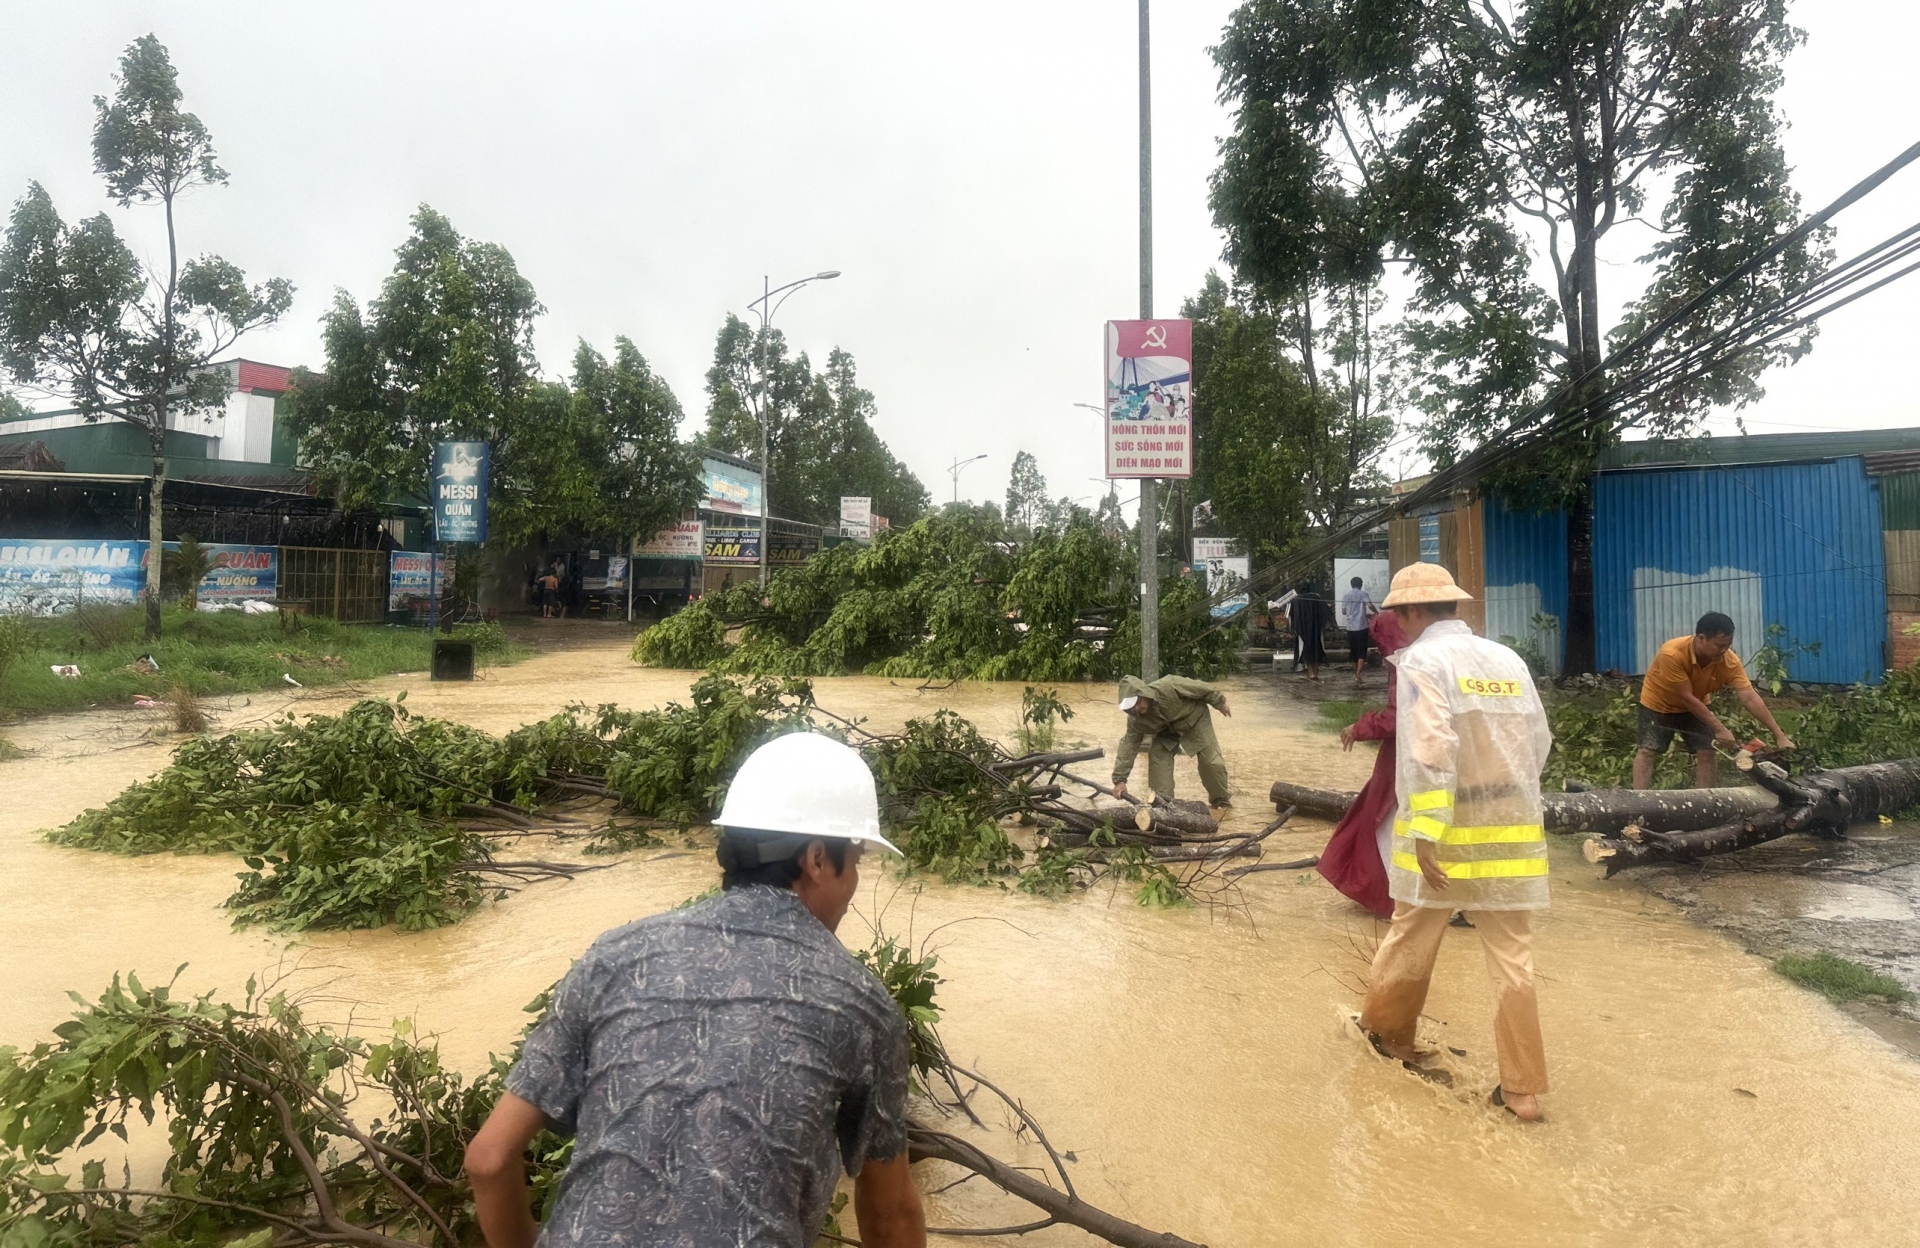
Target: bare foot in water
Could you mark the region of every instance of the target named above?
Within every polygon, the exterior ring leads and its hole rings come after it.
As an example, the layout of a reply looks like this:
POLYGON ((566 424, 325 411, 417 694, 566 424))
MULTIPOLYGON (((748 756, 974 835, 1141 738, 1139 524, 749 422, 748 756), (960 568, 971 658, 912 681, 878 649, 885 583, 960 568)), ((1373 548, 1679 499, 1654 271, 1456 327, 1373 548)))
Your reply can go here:
POLYGON ((1498 1088, 1495 1093, 1495 1103, 1501 1106, 1520 1120, 1526 1122, 1539 1122, 1545 1119, 1537 1095, 1508 1093, 1498 1088))

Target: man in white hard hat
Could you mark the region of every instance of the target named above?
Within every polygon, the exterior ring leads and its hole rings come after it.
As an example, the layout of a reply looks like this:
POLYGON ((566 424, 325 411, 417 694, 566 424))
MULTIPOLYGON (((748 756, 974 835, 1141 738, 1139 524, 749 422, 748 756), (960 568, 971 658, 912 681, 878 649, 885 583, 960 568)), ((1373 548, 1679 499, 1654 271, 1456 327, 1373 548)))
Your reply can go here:
POLYGON ((1124 798, 1132 770, 1143 741, 1148 747, 1148 784, 1153 795, 1171 799, 1174 795, 1174 758, 1182 750, 1194 757, 1215 818, 1224 820, 1231 811, 1231 792, 1225 762, 1214 733, 1209 707, 1231 718, 1225 694, 1207 682, 1170 674, 1150 683, 1132 675, 1120 679, 1118 708, 1127 716, 1127 727, 1116 749, 1113 777, 1115 795, 1124 798))
POLYGON ((858 886, 857 863, 867 842, 894 849, 880 834, 874 779, 857 751, 823 736, 796 732, 759 746, 735 775, 719 819, 722 893, 688 908, 653 916, 602 935, 569 972, 506 1081, 506 1092, 465 1153, 479 1221, 490 1248, 530 1248, 536 1237, 522 1159, 527 1145, 544 1126, 575 1136, 574 1156, 539 1240, 542 1248, 623 1248, 811 1245, 825 1224, 841 1169, 853 1176, 860 1242, 880 1248, 925 1248, 925 1221, 906 1152, 907 1034, 901 1012, 880 982, 833 935, 858 886))
POLYGON ((1420 1069, 1433 1054, 1418 1047, 1415 1036, 1439 947, 1454 910, 1466 912, 1485 948, 1495 999, 1495 1043, 1500 1079, 1491 1100, 1525 1121, 1539 1121, 1547 1079, 1530 952, 1531 911, 1548 906, 1547 859, 1539 781, 1552 739, 1527 663, 1509 648, 1474 635, 1456 616, 1458 602, 1471 599, 1438 564, 1414 563, 1396 574, 1383 606, 1395 611, 1411 643, 1398 654, 1396 811, 1388 873, 1395 914, 1373 962, 1360 1024, 1379 1051, 1420 1069))

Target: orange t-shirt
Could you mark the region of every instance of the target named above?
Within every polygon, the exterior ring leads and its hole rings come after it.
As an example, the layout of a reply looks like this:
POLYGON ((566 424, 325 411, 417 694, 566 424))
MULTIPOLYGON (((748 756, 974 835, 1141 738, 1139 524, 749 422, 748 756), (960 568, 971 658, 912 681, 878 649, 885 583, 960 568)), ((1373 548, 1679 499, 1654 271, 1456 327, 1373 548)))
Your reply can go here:
POLYGON ((1644 677, 1640 697, 1640 704, 1658 713, 1682 713, 1689 710, 1680 699, 1680 691, 1690 686, 1695 697, 1704 702, 1715 690, 1725 687, 1740 689, 1751 688, 1751 683, 1737 654, 1730 648, 1718 662, 1705 666, 1696 664, 1692 635, 1672 639, 1661 646, 1644 677))

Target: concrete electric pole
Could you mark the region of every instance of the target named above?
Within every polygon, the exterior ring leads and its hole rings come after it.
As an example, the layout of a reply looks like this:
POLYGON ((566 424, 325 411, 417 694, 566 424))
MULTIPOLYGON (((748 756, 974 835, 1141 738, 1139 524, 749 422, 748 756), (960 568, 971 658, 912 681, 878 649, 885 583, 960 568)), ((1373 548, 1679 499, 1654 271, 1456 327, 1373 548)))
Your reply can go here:
MULTIPOLYGON (((1139 163, 1140 251, 1139 255, 1140 319, 1149 321, 1153 316, 1152 216, 1149 0, 1139 0, 1139 163)), ((1157 558, 1158 521, 1156 480, 1146 477, 1140 481, 1140 532, 1141 678, 1149 682, 1159 677, 1158 563, 1157 558)))

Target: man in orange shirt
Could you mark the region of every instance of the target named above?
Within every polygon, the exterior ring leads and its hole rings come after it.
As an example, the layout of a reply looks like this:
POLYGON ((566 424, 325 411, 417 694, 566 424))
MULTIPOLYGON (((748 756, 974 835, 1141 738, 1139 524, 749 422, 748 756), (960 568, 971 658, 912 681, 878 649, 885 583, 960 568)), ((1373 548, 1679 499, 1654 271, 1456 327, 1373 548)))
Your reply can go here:
POLYGON ((1717 688, 1730 687, 1745 708, 1771 731, 1780 750, 1795 748, 1753 687, 1739 658, 1732 650, 1734 623, 1725 613, 1710 612, 1699 618, 1694 635, 1675 638, 1661 646, 1643 679, 1640 701, 1637 748, 1633 764, 1633 788, 1649 789, 1657 761, 1666 752, 1677 733, 1696 760, 1696 788, 1712 788, 1718 782, 1715 743, 1731 747, 1736 738, 1713 713, 1705 701, 1717 688))

